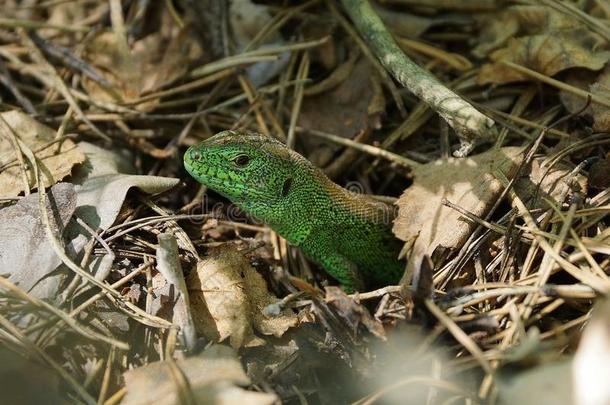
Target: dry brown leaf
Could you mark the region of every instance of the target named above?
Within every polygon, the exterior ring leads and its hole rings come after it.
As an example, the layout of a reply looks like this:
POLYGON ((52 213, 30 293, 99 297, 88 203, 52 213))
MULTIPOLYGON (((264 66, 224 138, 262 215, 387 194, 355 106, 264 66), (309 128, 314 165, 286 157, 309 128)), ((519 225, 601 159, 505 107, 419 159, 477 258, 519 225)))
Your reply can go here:
MULTIPOLYGON (((84 55, 86 60, 99 71, 102 75, 112 86, 114 94, 109 92, 97 83, 87 78, 83 79, 83 85, 94 98, 103 101, 115 101, 115 95, 119 96, 121 102, 129 102, 137 100, 143 94, 157 90, 183 76, 188 71, 190 63, 201 57, 202 53, 197 41, 185 40, 192 34, 188 27, 181 29, 174 24, 166 13, 162 16, 165 28, 134 42, 130 49, 125 49, 114 32, 104 32, 97 36, 88 44, 84 55)), ((156 101, 136 105, 136 108, 146 111, 153 107, 156 101)))
POLYGON ((118 215, 129 190, 135 187, 148 194, 156 194, 166 191, 179 184, 179 179, 159 176, 131 174, 136 171, 132 164, 132 155, 122 153, 118 150, 110 150, 85 142, 80 142, 79 146, 87 157, 87 162, 75 168, 72 178, 78 196, 76 214, 93 228, 106 229, 112 225, 118 215))
POLYGON ((183 403, 176 372, 180 373, 187 381, 189 390, 186 394, 197 404, 233 404, 238 403, 252 405, 269 405, 278 401, 277 396, 267 393, 248 391, 238 387, 249 385, 251 381, 244 372, 236 354, 230 348, 218 345, 207 348, 202 354, 185 359, 175 361, 173 366, 166 361, 150 363, 144 366, 126 372, 124 376, 127 393, 121 403, 125 405, 153 404, 160 405, 170 405, 183 403))
MULTIPOLYGON (((589 91, 593 83, 598 82, 608 69, 608 66, 600 72, 596 72, 583 69, 573 69, 568 72, 562 80, 568 85, 588 91, 589 91)), ((583 111, 583 107, 588 103, 585 99, 570 92, 561 89, 559 93, 561 102, 569 112, 574 113, 578 112, 582 114, 592 115, 592 108, 594 101, 589 104, 586 110, 583 111)))
POLYGON ((493 14, 486 16, 480 37, 482 42, 473 50, 474 54, 481 58, 489 56, 493 62, 483 66, 478 77, 479 84, 492 83, 500 84, 530 79, 530 78, 503 64, 502 61, 509 61, 526 67, 546 75, 551 76, 566 69, 579 67, 594 70, 600 70, 610 57, 610 53, 600 47, 603 41, 579 20, 544 6, 516 6, 508 8, 499 15, 493 14))
POLYGON ((508 147, 499 149, 494 149, 478 155, 467 158, 449 158, 429 163, 413 170, 414 182, 398 200, 399 211, 393 227, 394 234, 401 240, 414 242, 412 253, 409 259, 407 273, 418 267, 425 255, 430 255, 439 246, 451 249, 457 248, 463 244, 475 225, 470 220, 466 220, 459 212, 442 204, 443 198, 477 216, 484 216, 502 189, 502 183, 494 177, 494 170, 500 170, 505 174, 520 160, 522 148, 508 147))
MULTIPOLYGON (((56 131, 42 124, 20 111, 12 110, 0 114, 2 118, 12 129, 15 135, 31 149, 42 162, 52 176, 51 181, 43 174, 42 179, 46 187, 51 186, 70 174, 74 165, 85 161, 85 155, 71 139, 67 140, 41 148, 55 139, 56 131)), ((7 197, 17 196, 26 189, 22 179, 21 170, 16 158, 17 157, 13 142, 4 131, 0 131, 3 135, 0 139, 0 196, 7 197)), ((27 175, 30 189, 35 187, 35 180, 32 170, 28 170, 27 175)))
MULTIPOLYGON (((571 18, 546 6, 532 5, 520 5, 507 8, 500 13, 491 13, 483 15, 481 32, 479 36, 480 40, 479 45, 474 48, 472 52, 475 56, 482 58, 486 57, 489 53, 506 45, 507 41, 512 38, 517 37, 547 33, 553 31, 567 31, 580 29, 584 27, 582 23, 577 19, 571 18)), ((474 18, 480 18, 478 14, 474 18)))
POLYGON ((265 342, 254 334, 254 330, 265 335, 281 336, 287 329, 297 324, 297 316, 288 309, 283 310, 278 316, 269 316, 264 313, 263 309, 279 300, 269 293, 264 280, 250 264, 248 260, 232 246, 225 246, 214 251, 211 256, 199 262, 196 271, 191 272, 187 280, 196 328, 208 338, 217 341, 222 341, 229 337, 231 346, 235 348, 257 346, 265 342))
POLYGON ((574 187, 571 183, 575 183, 580 192, 586 193, 587 184, 587 180, 583 175, 571 176, 572 167, 559 163, 550 168, 547 166, 543 166, 544 158, 537 158, 532 161, 528 175, 520 178, 515 183, 514 188, 517 193, 530 209, 540 208, 547 209, 549 204, 544 200, 547 199, 553 201, 560 206, 572 192, 574 187))
MULTIPOLYGON (((82 141, 79 145, 78 153, 87 156, 87 160, 74 168, 71 178, 73 184, 61 183, 55 185, 48 191, 48 199, 55 199, 53 215, 50 214, 50 222, 56 233, 62 232, 68 252, 80 253, 91 237, 90 233, 72 218, 73 214, 94 229, 106 229, 112 225, 118 216, 129 190, 135 187, 146 193, 154 194, 168 190, 178 183, 178 179, 157 176, 128 174, 135 171, 129 157, 116 150, 108 150, 82 141), (61 217, 61 226, 54 224, 61 217)), ((46 236, 40 217, 36 193, 20 200, 16 205, 3 209, 0 218, 1 225, 12 228, 12 232, 6 232, 0 239, 0 274, 13 273, 11 279, 35 297, 47 299, 58 298, 62 282, 74 273, 61 265, 62 261, 58 256, 46 236)), ((101 257, 93 255, 91 269, 104 273, 111 265, 111 257, 107 255, 101 257)))
MULTIPOLYGON (((592 117, 593 121, 593 125, 592 129, 596 132, 610 132, 610 107, 591 101, 585 111, 581 111, 587 102, 581 97, 574 95, 573 93, 562 90, 560 94, 561 101, 570 112, 592 117)), ((570 85, 587 91, 594 95, 607 100, 610 99, 610 66, 607 66, 599 73, 581 70, 576 70, 566 77, 565 82, 570 85)))
POLYGON ((302 361, 294 366, 307 367, 307 359, 303 358, 303 352, 298 352, 301 348, 297 343, 297 339, 294 338, 293 334, 302 335, 306 333, 306 328, 299 327, 290 332, 282 338, 275 341, 271 344, 250 348, 243 352, 243 356, 241 357, 242 363, 247 371, 248 376, 252 379, 254 385, 269 380, 269 370, 273 370, 280 369, 298 355, 302 361))
MULTIPOLYGON (((38 193, 24 197, 17 204, 0 210, 0 227, 3 231, 0 235, 0 276, 4 277, 35 297, 49 299, 56 297, 62 281, 68 279, 66 275, 59 275, 49 276, 49 272, 55 268, 61 261, 57 256, 47 236, 39 207, 38 193)), ((49 225, 55 234, 61 235, 75 210, 77 197, 73 185, 68 183, 59 183, 49 189, 46 202, 49 225)))
MULTIPOLYGON (((601 97, 608 99, 610 98, 610 67, 606 66, 604 70, 600 73, 595 82, 591 84, 590 89, 589 87, 590 92, 601 97)), ((610 120, 607 116, 609 108, 607 106, 603 106, 597 103, 592 103, 591 107, 593 108, 594 114, 600 114, 602 113, 607 114, 605 120, 610 120)), ((600 127, 599 131, 605 130, 610 127, 610 125, 605 125, 600 127)), ((581 109, 582 107, 582 101, 581 103, 581 109)))
POLYGON ((610 58, 610 53, 606 51, 595 51, 591 40, 585 30, 580 31, 554 32, 508 40, 508 47, 496 51, 490 56, 494 63, 484 65, 478 77, 478 84, 486 84, 490 83, 501 84, 531 79, 530 77, 502 63, 505 60, 528 68, 545 75, 552 76, 561 71, 571 68, 584 68, 592 70, 602 69, 604 65, 610 58))

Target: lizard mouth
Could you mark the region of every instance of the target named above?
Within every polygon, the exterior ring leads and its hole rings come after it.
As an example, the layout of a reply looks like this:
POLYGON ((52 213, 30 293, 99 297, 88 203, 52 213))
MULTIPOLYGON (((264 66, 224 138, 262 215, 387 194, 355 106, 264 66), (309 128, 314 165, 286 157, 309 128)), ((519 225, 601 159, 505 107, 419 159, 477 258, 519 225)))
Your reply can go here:
POLYGON ((189 174, 203 184, 227 198, 231 200, 239 200, 259 196, 264 196, 264 192, 254 185, 249 184, 247 185, 239 181, 238 177, 233 171, 227 170, 227 171, 206 165, 202 160, 195 161, 190 157, 190 149, 185 155, 185 168, 189 174))

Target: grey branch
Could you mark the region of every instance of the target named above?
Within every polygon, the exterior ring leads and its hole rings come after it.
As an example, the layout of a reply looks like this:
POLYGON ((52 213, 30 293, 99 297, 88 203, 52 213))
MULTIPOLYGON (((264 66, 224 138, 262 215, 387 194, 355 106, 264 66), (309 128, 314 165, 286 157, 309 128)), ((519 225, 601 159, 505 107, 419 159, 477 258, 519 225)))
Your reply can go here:
POLYGON ((494 121, 477 110, 470 104, 451 90, 442 84, 431 74, 420 67, 404 54, 367 0, 342 0, 343 5, 360 33, 367 41, 384 67, 392 74, 395 79, 426 103, 434 110, 455 130, 461 141, 461 148, 453 154, 457 156, 465 156, 473 147, 476 141, 482 139, 491 139, 495 136, 494 121))

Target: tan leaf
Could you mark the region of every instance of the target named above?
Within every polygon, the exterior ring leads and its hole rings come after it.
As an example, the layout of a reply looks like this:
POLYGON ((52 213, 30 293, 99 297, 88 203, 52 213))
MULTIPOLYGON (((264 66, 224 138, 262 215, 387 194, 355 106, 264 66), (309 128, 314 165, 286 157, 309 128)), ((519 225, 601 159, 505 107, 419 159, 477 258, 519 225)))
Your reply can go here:
MULTIPOLYGON (((582 115, 587 115, 593 118, 593 125, 592 129, 596 132, 610 132, 610 109, 608 106, 592 101, 585 111, 581 111, 587 102, 581 97, 577 96, 570 92, 563 90, 560 93, 561 101, 568 110, 573 113, 578 113, 582 115)), ((565 78, 565 82, 570 85, 587 91, 594 95, 607 100, 610 99, 610 67, 606 66, 600 73, 580 70, 571 71, 569 75, 565 78)))
POLYGON ((418 266, 425 255, 430 255, 439 246, 451 249, 457 248, 463 244, 475 225, 456 210, 443 205, 442 201, 445 199, 477 216, 484 216, 502 189, 502 183, 494 177, 494 170, 500 170, 505 174, 520 160, 521 148, 509 147, 507 148, 495 149, 467 158, 450 158, 432 162, 414 170, 414 183, 403 194, 398 201, 399 211, 393 227, 394 234, 401 240, 414 242, 413 249, 408 264, 411 271, 418 266))
MULTIPOLYGON (((61 261, 57 256, 47 236, 39 207, 38 194, 34 193, 21 199, 18 203, 0 210, 0 229, 4 230, 0 234, 0 276, 5 277, 25 291, 38 298, 55 298, 58 294, 61 277, 49 277, 49 272, 54 269, 61 261)), ((48 190, 46 204, 48 217, 50 226, 56 234, 62 234, 76 207, 77 196, 73 185, 68 183, 58 183, 48 190)))
POLYGON ((289 328, 297 324, 297 316, 289 310, 284 310, 277 316, 266 315, 263 310, 269 305, 276 303, 277 299, 268 292, 264 279, 256 271, 245 257, 231 246, 225 246, 214 251, 210 257, 198 263, 197 270, 192 272, 187 279, 196 328, 211 340, 222 341, 229 336, 231 346, 235 348, 261 345, 265 342, 254 334, 254 330, 265 335, 280 336, 289 328))
MULTIPOLYGON (((116 101, 116 95, 120 97, 119 101, 126 102, 136 101, 145 93, 157 90, 181 77, 188 70, 190 63, 201 56, 201 50, 196 40, 187 40, 191 32, 188 27, 183 29, 177 28, 165 12, 161 19, 166 22, 165 28, 136 41, 127 49, 113 32, 103 32, 92 40, 87 46, 85 53, 85 57, 91 65, 95 67, 112 86, 115 93, 111 93, 94 81, 85 78, 82 83, 89 93, 96 99, 104 101, 116 101)), ((158 100, 139 104, 137 108, 146 111, 152 108, 158 100)))
POLYGON ((479 84, 493 83, 498 84, 527 80, 529 77, 502 63, 505 60, 528 68, 548 76, 552 76, 563 70, 576 67, 597 70, 601 69, 610 57, 610 53, 606 51, 595 51, 587 31, 582 31, 553 32, 508 40, 508 46, 495 52, 490 56, 494 63, 484 65, 478 77, 479 84))
POLYGON ((77 215, 92 227, 105 229, 113 223, 118 215, 129 190, 135 187, 148 194, 154 194, 166 191, 175 186, 179 183, 179 179, 157 176, 132 174, 135 170, 132 164, 131 156, 122 154, 116 150, 110 150, 85 142, 80 142, 79 147, 87 155, 87 161, 75 168, 72 178, 78 195, 77 204, 77 215))
POLYGON ((514 186, 515 190, 522 200, 527 204, 530 209, 540 208, 545 209, 549 208, 548 204, 545 199, 553 201, 558 205, 562 204, 567 196, 571 195, 573 186, 571 182, 575 181, 578 185, 579 191, 586 193, 587 184, 587 180, 583 175, 571 176, 572 167, 561 163, 556 164, 551 167, 543 165, 544 159, 537 158, 532 161, 528 175, 520 178, 516 181, 514 186))
POLYGON ((505 8, 501 13, 492 13, 481 15, 477 15, 473 17, 481 19, 482 27, 479 37, 481 42, 473 49, 472 53, 479 58, 483 58, 493 51, 503 47, 512 38, 563 31, 578 30, 586 27, 577 19, 571 18, 560 12, 556 11, 549 7, 537 5, 520 5, 505 8))
POLYGON ((195 404, 232 404, 236 403, 258 405, 269 405, 277 402, 279 398, 275 394, 248 391, 239 387, 249 385, 251 381, 244 372, 236 354, 230 348, 223 346, 211 346, 199 355, 176 361, 173 365, 166 361, 154 362, 126 372, 124 376, 127 393, 121 403, 125 405, 153 404, 160 405, 169 405, 182 403, 185 396, 190 398, 195 404), (188 390, 180 386, 177 373, 181 374, 188 384, 188 390))
MULTIPOLYGON (((55 139, 56 131, 40 123, 24 113, 14 110, 5 112, 0 114, 16 136, 28 146, 42 162, 53 178, 49 180, 43 173, 42 179, 46 187, 51 186, 70 174, 74 165, 85 161, 85 155, 72 140, 68 139, 51 145, 44 146, 55 139)), ((2 135, 0 139, 0 196, 6 197, 19 195, 26 188, 22 179, 21 170, 16 158, 16 152, 11 138, 4 131, 0 131, 2 135)), ((35 180, 33 170, 27 169, 27 175, 30 189, 35 186, 35 180)))
POLYGON ((498 84, 530 79, 528 77, 503 64, 502 61, 509 61, 529 68, 541 73, 551 76, 565 69, 579 67, 594 70, 600 70, 609 57, 608 52, 599 49, 603 41, 578 19, 570 17, 549 7, 533 5, 507 7, 499 16, 495 12, 485 16, 480 36, 482 42, 472 51, 475 56, 482 58, 489 56, 494 63, 485 64, 479 73, 478 82, 498 84))
MULTIPOLYGON (((104 149, 85 142, 79 142, 77 152, 87 156, 86 162, 75 166, 70 179, 72 184, 60 183, 53 186, 48 192, 49 203, 53 198, 55 208, 50 216, 51 224, 56 232, 62 232, 67 246, 70 252, 81 252, 92 236, 74 219, 70 219, 73 213, 92 228, 105 230, 113 224, 120 212, 129 190, 135 187, 146 193, 154 194, 166 191, 178 183, 179 179, 147 175, 131 175, 136 170, 131 163, 130 156, 115 150, 104 149), (61 216, 61 220, 57 226, 53 225, 61 216)), ((12 279, 17 282, 31 294, 39 298, 56 298, 61 284, 73 272, 65 267, 57 269, 62 262, 46 235, 41 221, 36 193, 20 200, 19 204, 3 209, 0 218, 0 229, 12 228, 10 232, 5 232, 0 239, 0 257, 0 274, 13 274, 12 279)), ((43 126, 38 128, 38 133, 44 135, 43 129, 49 130, 43 126)), ((108 266, 111 264, 99 262, 100 266, 108 266)), ((63 154, 53 158, 61 159, 63 154)), ((102 256, 104 261, 110 256, 102 256)), ((4 171, 0 176, 3 180, 4 171)), ((102 267, 96 269, 101 271, 102 267)))

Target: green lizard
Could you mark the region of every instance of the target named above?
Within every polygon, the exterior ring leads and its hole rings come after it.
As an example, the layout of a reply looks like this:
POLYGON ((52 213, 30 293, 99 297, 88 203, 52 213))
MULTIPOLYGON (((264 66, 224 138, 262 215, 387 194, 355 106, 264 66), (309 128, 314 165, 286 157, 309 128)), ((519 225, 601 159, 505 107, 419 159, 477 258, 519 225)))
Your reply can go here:
POLYGON ((404 266, 397 258, 402 244, 392 235, 390 226, 395 213, 389 206, 362 195, 351 192, 332 182, 323 172, 302 156, 278 141, 260 134, 231 131, 224 131, 187 150, 184 156, 184 167, 195 179, 224 196, 241 208, 266 223, 291 244, 299 247, 306 256, 322 266, 350 292, 386 284, 397 283, 403 272, 404 266))

